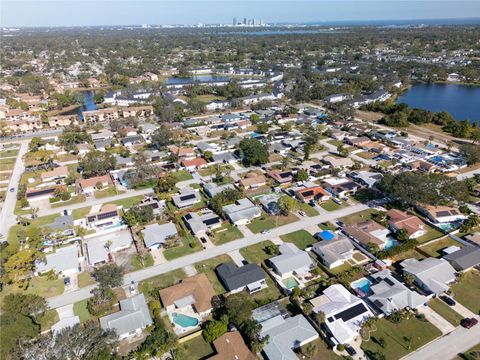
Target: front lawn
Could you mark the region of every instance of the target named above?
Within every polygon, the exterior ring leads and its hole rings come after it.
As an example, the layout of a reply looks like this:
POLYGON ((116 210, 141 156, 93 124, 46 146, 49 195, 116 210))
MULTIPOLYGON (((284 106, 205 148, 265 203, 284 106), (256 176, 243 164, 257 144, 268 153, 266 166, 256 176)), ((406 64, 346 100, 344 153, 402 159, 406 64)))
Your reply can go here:
POLYGON ((90 272, 86 271, 84 271, 78 275, 78 287, 80 288, 95 284, 95 281, 91 275, 90 272))
POLYGON ((178 183, 179 182, 193 179, 193 177, 191 173, 187 171, 183 170, 180 170, 173 173, 178 183))
POLYGON ((242 248, 239 251, 240 253, 248 262, 253 263, 260 264, 273 256, 266 253, 265 248, 268 246, 274 245, 270 240, 266 240, 266 241, 242 248))
POLYGON ((128 209, 133 206, 136 205, 137 205, 143 200, 144 196, 142 195, 139 195, 135 196, 109 202, 110 203, 116 204, 118 206, 122 206, 124 210, 125 209, 128 209))
POLYGON ((268 230, 287 224, 297 221, 299 219, 295 215, 291 214, 287 216, 270 216, 263 212, 262 211, 262 215, 258 218, 255 219, 249 224, 246 226, 254 233, 259 233, 264 230, 268 230))
MULTIPOLYGON (((172 286, 178 283, 187 277, 187 275, 183 269, 179 269, 164 273, 143 281, 139 282, 139 291, 147 296, 152 291, 158 288, 158 290, 172 286)), ((158 298, 159 294, 157 292, 156 297, 158 298)))
POLYGON ((328 346, 320 337, 310 343, 301 347, 296 354, 302 354, 300 358, 303 358, 311 360, 340 360, 345 358, 338 355, 328 347, 328 346), (309 344, 313 344, 316 350, 314 354, 309 358, 308 355, 307 347, 309 344))
POLYGON ((336 203, 332 200, 331 199, 321 204, 320 206, 327 211, 335 211, 343 208, 347 205, 343 200, 341 205, 340 205, 336 203))
POLYGON ((220 228, 214 230, 214 236, 210 238, 215 245, 220 245, 231 241, 239 239, 243 237, 243 235, 239 229, 235 226, 229 223, 226 223, 220 228))
POLYGON ((62 277, 55 280, 50 280, 45 276, 36 276, 29 281, 29 285, 27 289, 20 288, 16 285, 4 285, 3 289, 0 293, 0 303, 2 302, 4 297, 9 294, 12 293, 35 294, 47 298, 59 295, 63 293, 64 289, 64 283, 62 277))
POLYGON ((429 256, 434 257, 440 257, 442 254, 442 250, 448 247, 452 246, 456 246, 463 247, 463 245, 449 237, 445 237, 444 239, 433 241, 432 242, 420 247, 421 250, 429 255, 429 256))
POLYGON ((197 263, 194 265, 198 273, 205 273, 210 281, 217 295, 218 294, 222 294, 227 291, 219 280, 215 271, 215 268, 221 264, 233 261, 228 255, 224 254, 211 259, 210 259, 197 263))
POLYGON ((429 307, 434 311, 437 313, 446 320, 456 327, 460 325, 460 321, 461 321, 463 317, 454 310, 448 305, 438 298, 434 298, 436 299, 432 299, 429 303, 429 307))
POLYGON ((51 208, 55 208, 67 206, 80 203, 85 202, 86 198, 84 194, 78 194, 80 195, 72 196, 71 200, 58 202, 54 203, 51 203, 50 206, 51 208))
POLYGON ((78 302, 74 303, 73 308, 74 315, 79 316, 80 322, 84 322, 92 318, 93 317, 89 312, 87 308, 87 305, 88 299, 85 299, 78 302))
POLYGON ((154 261, 152 255, 148 252, 143 262, 139 254, 135 254, 132 259, 132 265, 134 269, 135 270, 139 270, 148 267, 150 267, 154 265, 154 261))
POLYGON ((454 284, 451 288, 452 293, 455 300, 456 300, 476 314, 480 313, 480 285, 480 271, 473 269, 463 274, 461 280, 454 284))
MULTIPOLYGON (((379 353, 384 354, 389 359, 399 359, 441 335, 441 331, 427 321, 422 321, 412 316, 409 320, 404 320, 397 324, 395 324, 385 319, 380 319, 375 323, 376 331, 372 331, 370 341, 363 341, 361 347, 366 353, 366 355, 379 353), (383 348, 377 343, 384 339, 385 345, 383 348)), ((375 358, 373 354, 371 358, 375 358)))
POLYGON ((362 211, 361 211, 339 219, 341 221, 347 225, 350 225, 358 223, 364 221, 370 220, 373 213, 378 213, 378 211, 373 209, 367 209, 362 211))
POLYGON ((124 193, 126 191, 117 191, 116 187, 115 186, 111 186, 107 188, 101 190, 95 191, 94 196, 98 199, 103 198, 110 197, 124 193))
POLYGON ((205 341, 201 334, 189 340, 184 342, 179 345, 175 354, 175 359, 182 360, 202 359, 207 358, 213 355, 214 351, 211 345, 205 341))
POLYGON ((41 328, 41 332, 48 330, 56 323, 59 321, 59 316, 57 311, 53 309, 52 309, 45 311, 45 313, 41 316, 40 316, 38 320, 41 328))
MULTIPOLYGON (((0 154, 0 158, 16 157, 19 151, 18 149, 11 149, 9 150, 1 151, 0 154)), ((3 161, 2 159, 2 163, 3 165, 3 161)))
POLYGON ((171 260, 202 250, 202 246, 197 239, 190 235, 181 238, 182 245, 172 247, 164 250, 163 254, 167 260, 171 260))
POLYGON ((309 217, 311 217, 319 215, 318 211, 313 207, 306 203, 300 202, 299 203, 299 210, 305 212, 305 214, 309 217))
POLYGON ((300 230, 284 235, 281 236, 281 239, 286 242, 290 242, 295 244, 298 248, 302 250, 311 245, 317 242, 317 241, 310 233, 305 230, 300 230))
POLYGON ((82 207, 84 208, 75 209, 72 211, 72 215, 75 221, 76 220, 86 217, 90 212, 91 210, 91 207, 82 207))

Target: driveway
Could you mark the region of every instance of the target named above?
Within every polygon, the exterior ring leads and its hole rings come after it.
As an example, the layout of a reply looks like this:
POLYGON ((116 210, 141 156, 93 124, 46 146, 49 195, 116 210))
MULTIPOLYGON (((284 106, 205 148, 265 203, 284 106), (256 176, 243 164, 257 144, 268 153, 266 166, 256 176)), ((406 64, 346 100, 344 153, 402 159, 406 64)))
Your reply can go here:
POLYGON ((163 263, 167 262, 163 254, 163 249, 161 248, 154 248, 150 250, 150 252, 154 261, 154 265, 162 264, 163 263))
POLYGON ((418 308, 418 312, 425 315, 426 319, 436 327, 443 333, 441 334, 446 334, 452 332, 455 328, 454 326, 429 307, 425 306, 421 306, 423 307, 418 308))
POLYGON ((475 314, 470 310, 461 304, 457 301, 455 306, 452 306, 452 309, 465 318, 474 317, 475 317, 476 314, 475 314))
POLYGON ((245 260, 243 256, 240 254, 239 250, 235 250, 233 251, 228 253, 228 254, 232 259, 236 265, 240 267, 243 266, 242 260, 243 261, 245 260))
POLYGON ((69 318, 74 316, 73 305, 74 304, 70 304, 56 309, 59 316, 59 320, 66 319, 64 318, 69 318))

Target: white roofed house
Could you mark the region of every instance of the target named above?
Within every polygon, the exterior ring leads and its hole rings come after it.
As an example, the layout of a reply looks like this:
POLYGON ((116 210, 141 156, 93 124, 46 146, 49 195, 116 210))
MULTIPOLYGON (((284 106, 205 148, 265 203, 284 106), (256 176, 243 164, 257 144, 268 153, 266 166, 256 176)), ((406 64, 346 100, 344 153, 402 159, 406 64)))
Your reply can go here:
POLYGON ((310 300, 310 302, 313 306, 313 311, 316 313, 322 312, 325 316, 325 324, 328 330, 334 338, 336 343, 343 344, 352 342, 359 334, 363 321, 374 315, 363 300, 352 294, 341 284, 334 284, 324 290, 322 295, 310 300))
POLYGON ((108 315, 100 318, 100 325, 103 330, 114 330, 119 338, 119 339, 123 339, 133 335, 138 334, 149 325, 153 324, 145 298, 143 294, 139 294, 120 301, 120 311, 108 315))
POLYGON ((119 251, 127 249, 132 245, 133 241, 130 231, 124 230, 126 231, 119 231, 99 236, 92 237, 85 240, 87 257, 89 262, 92 266, 96 266, 107 263, 114 259, 114 254, 119 251))
POLYGON ((354 251, 354 247, 350 240, 344 236, 335 235, 333 239, 328 240, 324 240, 313 244, 312 248, 313 252, 319 256, 324 264, 331 269, 332 268, 339 266, 343 264, 347 261, 352 258, 354 251))
POLYGON ((198 237, 204 236, 211 230, 218 228, 222 226, 222 221, 220 217, 210 210, 204 210, 201 212, 193 212, 186 214, 183 218, 187 226, 191 230, 192 234, 198 237))
POLYGON ((58 249, 53 253, 47 254, 44 261, 40 260, 36 261, 36 272, 39 274, 46 273, 52 271, 57 274, 60 274, 64 276, 68 276, 79 272, 79 268, 80 264, 79 259, 79 249, 77 245, 72 245, 58 249))
POLYGON ((403 267, 403 272, 414 276, 416 284, 425 291, 439 295, 449 290, 449 284, 455 281, 456 277, 456 271, 446 260, 434 258, 428 258, 421 260, 419 260, 412 258, 404 260, 399 264, 403 267))
POLYGON ((154 249, 166 244, 169 239, 175 238, 178 234, 177 228, 173 222, 162 224, 155 224, 147 225, 141 232, 144 240, 145 246, 149 249, 154 249))
POLYGON ((223 210, 225 214, 234 225, 245 225, 251 222, 253 219, 261 216, 261 212, 259 208, 252 203, 249 199, 245 198, 239 200, 234 204, 224 206, 223 210))
POLYGON ((179 194, 172 196, 172 200, 175 205, 179 208, 181 209, 190 207, 197 203, 201 202, 202 199, 200 194, 198 190, 197 189, 187 188, 189 187, 182 189, 179 194))

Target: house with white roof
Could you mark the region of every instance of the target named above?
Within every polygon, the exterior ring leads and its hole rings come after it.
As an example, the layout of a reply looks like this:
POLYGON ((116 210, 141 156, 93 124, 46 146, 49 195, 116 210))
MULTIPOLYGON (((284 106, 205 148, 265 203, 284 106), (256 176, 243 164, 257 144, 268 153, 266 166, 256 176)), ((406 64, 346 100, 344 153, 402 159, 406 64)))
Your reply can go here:
POLYGON ((322 234, 326 232, 334 235, 328 239, 313 244, 312 248, 313 252, 319 256, 324 264, 330 269, 338 266, 342 265, 350 259, 352 258, 354 251, 354 247, 350 240, 347 237, 339 235, 326 231, 320 233, 322 234))
POLYGON ((253 219, 261 216, 261 212, 259 208, 252 203, 249 199, 245 198, 240 199, 234 204, 227 205, 222 208, 225 214, 234 225, 245 225, 251 222, 253 219))
POLYGON ((79 258, 78 245, 74 244, 76 245, 72 245, 58 249, 53 253, 45 255, 45 262, 39 260, 36 264, 36 272, 40 274, 48 272, 53 271, 57 274, 61 274, 64 276, 68 276, 77 273, 80 265, 79 258))
POLYGON ((164 224, 156 224, 158 223, 147 225, 141 232, 144 240, 145 246, 149 249, 155 249, 167 243, 168 240, 177 236, 178 234, 177 228, 173 222, 169 222, 164 224))
POLYGON ((127 231, 119 231, 89 238, 85 240, 87 256, 89 262, 92 266, 96 266, 107 263, 112 259, 114 253, 128 248, 132 245, 133 241, 130 231, 126 230, 127 231))
POLYGON ((279 246, 280 255, 274 257, 269 259, 269 262, 274 270, 273 274, 279 284, 288 290, 292 289, 298 285, 303 286, 303 279, 311 275, 310 271, 312 270, 314 266, 310 257, 307 252, 298 249, 296 245, 292 243, 285 242, 279 246))
POLYGON ((222 221, 220 217, 211 210, 205 210, 199 213, 193 212, 186 214, 183 218, 187 226, 195 236, 199 237, 201 236, 205 236, 208 231, 218 228, 222 226, 222 221))
POLYGON ((219 185, 213 182, 209 182, 204 184, 203 187, 208 196, 213 197, 218 194, 226 190, 230 189, 235 190, 235 186, 232 184, 225 184, 219 185))
POLYGON ((323 312, 325 316, 325 324, 335 341, 340 344, 350 343, 358 336, 362 325, 365 320, 374 315, 364 301, 351 293, 341 284, 334 284, 324 290, 322 295, 310 300, 315 313, 323 312))
POLYGON ((406 259, 399 264, 403 267, 403 272, 414 276, 416 284, 424 290, 438 295, 448 291, 450 283, 454 282, 456 278, 456 270, 445 259, 431 258, 433 257, 420 260, 414 258, 406 259))
POLYGON ((199 189, 193 189, 189 187, 185 188, 181 189, 180 193, 176 195, 172 196, 172 200, 175 205, 179 208, 181 209, 190 207, 202 201, 201 196, 198 190, 199 189))
POLYGON ((138 294, 134 296, 120 301, 120 311, 110 314, 100 318, 100 325, 103 330, 114 330, 119 338, 122 339, 138 334, 145 328, 153 323, 145 298, 143 294, 138 294))

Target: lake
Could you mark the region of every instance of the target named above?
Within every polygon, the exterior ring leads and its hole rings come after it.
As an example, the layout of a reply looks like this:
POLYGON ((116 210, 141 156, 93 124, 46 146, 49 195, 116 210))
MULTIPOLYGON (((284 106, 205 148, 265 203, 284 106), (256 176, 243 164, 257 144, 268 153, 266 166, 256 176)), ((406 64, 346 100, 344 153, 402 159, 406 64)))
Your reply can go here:
POLYGON ((64 113, 62 114, 69 115, 75 114, 78 115, 81 120, 83 120, 83 117, 82 112, 85 111, 97 110, 97 106, 94 101, 94 97, 95 95, 94 91, 82 91, 81 93, 84 97, 84 99, 81 106, 73 110, 64 113))
POLYGON ((405 103, 414 108, 419 108, 429 110, 435 112, 446 111, 450 113, 455 119, 460 120, 469 119, 480 124, 480 86, 471 86, 455 84, 415 84, 408 89, 403 95, 398 98, 397 103, 405 103))

